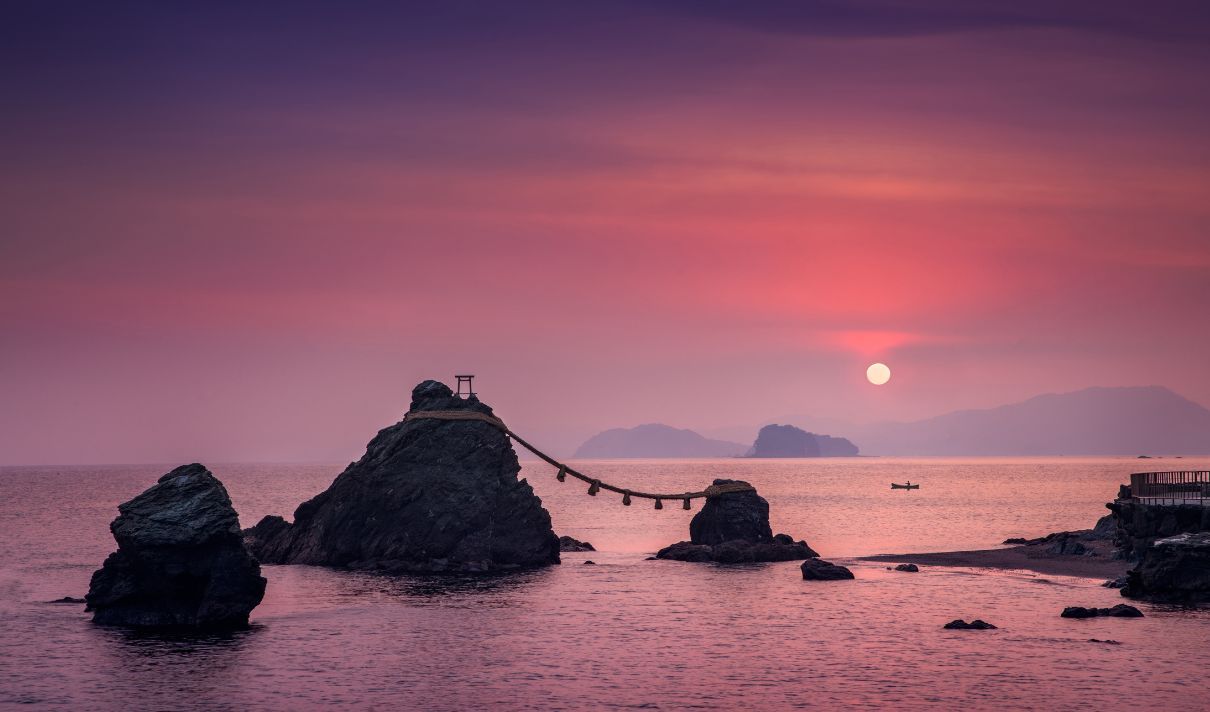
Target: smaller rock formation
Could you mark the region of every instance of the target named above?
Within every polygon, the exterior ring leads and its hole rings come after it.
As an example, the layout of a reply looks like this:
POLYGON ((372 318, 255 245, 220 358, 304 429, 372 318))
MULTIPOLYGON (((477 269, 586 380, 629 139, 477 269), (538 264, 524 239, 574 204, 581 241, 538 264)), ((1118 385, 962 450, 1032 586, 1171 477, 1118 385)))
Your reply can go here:
POLYGON ((596 551, 595 547, 590 543, 578 540, 569 536, 559 536, 559 552, 583 552, 596 551))
POLYGON ((976 619, 968 623, 964 620, 960 619, 956 619, 942 626, 944 629, 959 630, 990 630, 997 629, 997 626, 986 622, 980 619, 976 619))
POLYGON ((919 570, 918 566, 914 564, 908 563, 903 563, 905 564, 900 564, 894 567, 894 571, 909 572, 918 572, 919 570))
POLYGON ((67 596, 47 602, 53 604, 82 604, 86 603, 85 599, 67 596))
POLYGON ((1157 541, 1144 551, 1142 559, 1136 568, 1127 572, 1127 581, 1121 592, 1124 597, 1163 602, 1190 603, 1210 601, 1210 532, 1182 534, 1157 541))
POLYGON ((801 566, 802 575, 804 580, 812 580, 825 581, 855 579, 851 571, 845 567, 817 558, 806 559, 801 566))
POLYGON ((197 463, 176 468, 160 478, 155 486, 118 507, 120 515, 109 526, 119 547, 93 575, 86 600, 96 623, 137 627, 180 627, 207 628, 246 626, 250 612, 262 599, 267 582, 242 540, 237 515, 223 485, 204 467, 197 463))
MULTIPOLYGON (((707 498, 702 510, 692 518, 690 525, 690 541, 679 542, 661 550, 656 554, 657 558, 696 562, 741 563, 800 560, 819 556, 803 541, 796 541, 787 534, 773 535, 770 527, 768 502, 754 490, 738 492, 728 492, 707 498)), ((712 483, 717 486, 748 483, 735 480, 717 479, 712 483)))
POLYGON ((1092 638, 1087 642, 1099 643, 1113 645, 1119 645, 1122 644, 1118 641, 1110 639, 1100 639, 1092 638))
POLYGON ((1125 604, 1119 604, 1109 608, 1082 607, 1074 606, 1064 608, 1060 615, 1065 618, 1119 617, 1143 617, 1143 613, 1136 608, 1125 604))
POLYGON ((845 438, 814 434, 791 425, 782 425, 773 424, 761 427, 757 439, 747 456, 759 458, 837 457, 856 456, 859 452, 857 447, 845 438))

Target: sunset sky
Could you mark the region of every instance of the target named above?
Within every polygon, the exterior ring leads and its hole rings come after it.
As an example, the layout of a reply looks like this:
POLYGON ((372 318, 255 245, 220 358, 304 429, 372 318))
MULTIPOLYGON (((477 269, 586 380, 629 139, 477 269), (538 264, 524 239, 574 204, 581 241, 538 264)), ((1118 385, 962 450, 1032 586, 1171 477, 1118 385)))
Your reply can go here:
POLYGON ((0 9, 4 109, 0 137, 0 463, 350 460, 377 430, 401 417, 416 381, 473 371, 481 396, 525 438, 564 453, 601 428, 656 422, 703 429, 754 424, 791 413, 861 421, 918 418, 1095 385, 1162 385, 1210 406, 1210 3, 899 1, 748 3, 712 0, 581 2, 273 3, 12 1, 0 9), (880 388, 864 379, 871 361, 887 362, 894 377, 880 388))

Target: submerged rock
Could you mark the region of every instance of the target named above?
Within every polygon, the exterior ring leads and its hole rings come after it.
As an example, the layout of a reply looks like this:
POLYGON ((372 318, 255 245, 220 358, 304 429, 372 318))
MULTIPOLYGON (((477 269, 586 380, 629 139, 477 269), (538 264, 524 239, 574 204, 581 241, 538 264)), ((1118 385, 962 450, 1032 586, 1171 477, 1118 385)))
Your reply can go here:
POLYGON ((801 566, 803 580, 820 580, 822 581, 855 579, 851 571, 845 567, 817 558, 805 560, 801 566))
POLYGON ((1182 534, 1157 541, 1144 551, 1141 561, 1135 569, 1127 572, 1127 581, 1121 592, 1126 597, 1165 602, 1201 602, 1210 601, 1210 532, 1182 534))
POLYGON ((944 629, 959 630, 990 630, 997 629, 997 626, 986 622, 980 619, 976 619, 968 623, 964 620, 960 619, 956 619, 942 626, 944 629))
POLYGON ((909 572, 918 572, 919 570, 918 566, 914 564, 908 563, 903 563, 905 564, 900 564, 894 567, 894 571, 909 572))
POLYGON ((67 596, 54 600, 48 601, 48 603, 55 604, 82 604, 86 603, 86 599, 67 596))
POLYGON ((369 444, 363 457, 340 474, 328 489, 296 508, 292 525, 280 517, 267 517, 244 533, 254 553, 265 563, 306 564, 414 573, 497 572, 558 564, 560 543, 552 529, 549 515, 525 479, 517 479, 520 467, 509 438, 496 425, 476 419, 450 420, 414 417, 420 412, 457 411, 471 417, 492 415, 492 409, 473 396, 463 399, 439 381, 425 381, 414 388, 408 418, 381 431, 369 444))
POLYGON ((1080 607, 1076 606, 1064 608, 1060 615, 1065 618, 1119 617, 1143 617, 1143 613, 1136 608, 1125 604, 1119 604, 1110 608, 1080 607))
POLYGON ((201 464, 182 465, 161 477, 153 487, 118 507, 120 513, 110 527, 119 547, 93 575, 86 601, 96 623, 140 627, 235 627, 247 624, 250 611, 262 600, 266 584, 256 560, 249 553, 241 539, 237 515, 223 485, 201 464))
MULTIPOLYGON (((803 541, 796 541, 787 534, 773 535, 770 527, 768 502, 754 490, 738 492, 728 492, 708 497, 701 511, 694 516, 690 524, 691 539, 671 545, 657 552, 656 558, 695 562, 743 563, 800 560, 819 556, 803 541)), ((719 486, 749 483, 736 480, 716 479, 712 484, 719 486)))
POLYGON ((579 552, 596 551, 593 545, 587 542, 581 541, 569 536, 559 536, 559 552, 579 552))

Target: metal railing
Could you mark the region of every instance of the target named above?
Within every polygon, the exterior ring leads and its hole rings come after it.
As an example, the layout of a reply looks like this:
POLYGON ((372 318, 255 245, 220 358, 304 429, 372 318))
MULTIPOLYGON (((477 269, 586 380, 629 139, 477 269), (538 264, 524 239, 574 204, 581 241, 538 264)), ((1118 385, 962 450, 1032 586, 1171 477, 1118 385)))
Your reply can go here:
POLYGON ((1164 472, 1131 473, 1131 497, 1151 504, 1185 504, 1210 506, 1210 471, 1162 471, 1164 472))

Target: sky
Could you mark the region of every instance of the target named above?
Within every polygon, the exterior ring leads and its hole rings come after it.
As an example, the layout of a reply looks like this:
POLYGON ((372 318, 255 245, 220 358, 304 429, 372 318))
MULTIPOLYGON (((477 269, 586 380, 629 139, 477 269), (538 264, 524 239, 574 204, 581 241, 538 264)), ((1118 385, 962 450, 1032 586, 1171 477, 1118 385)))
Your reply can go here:
POLYGON ((1210 6, 1200 2, 857 0, 745 3, 722 0, 539 2, 78 2, 11 0, 0 11, 0 464, 355 460, 375 431, 400 419, 416 382, 472 371, 481 397, 530 442, 563 454, 600 429, 654 422, 701 429, 758 424, 788 413, 866 422, 913 419, 1092 386, 1161 385, 1210 406, 1210 6), (864 371, 875 360, 891 366, 890 384, 871 386, 864 371))

